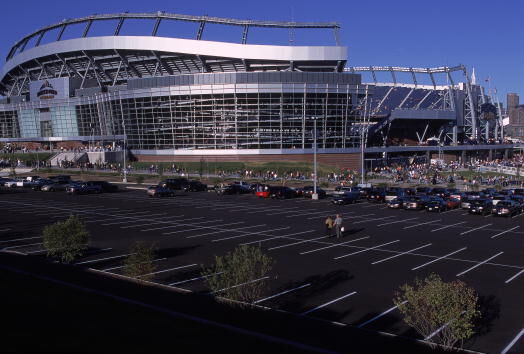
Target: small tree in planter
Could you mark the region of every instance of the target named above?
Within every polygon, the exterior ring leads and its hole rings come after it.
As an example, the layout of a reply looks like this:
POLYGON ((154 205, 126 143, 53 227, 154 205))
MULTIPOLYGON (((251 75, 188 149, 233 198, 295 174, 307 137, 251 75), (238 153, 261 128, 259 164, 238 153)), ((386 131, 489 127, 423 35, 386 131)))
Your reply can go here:
POLYGON ((46 226, 43 231, 43 245, 46 250, 49 257, 55 257, 64 263, 69 263, 82 254, 87 247, 89 239, 89 234, 84 224, 77 216, 71 215, 65 222, 59 222, 46 226))
POLYGON ((129 277, 146 280, 151 280, 152 274, 156 268, 153 262, 154 254, 154 246, 146 246, 144 243, 136 241, 131 247, 129 256, 125 259, 124 264, 124 274, 129 277))

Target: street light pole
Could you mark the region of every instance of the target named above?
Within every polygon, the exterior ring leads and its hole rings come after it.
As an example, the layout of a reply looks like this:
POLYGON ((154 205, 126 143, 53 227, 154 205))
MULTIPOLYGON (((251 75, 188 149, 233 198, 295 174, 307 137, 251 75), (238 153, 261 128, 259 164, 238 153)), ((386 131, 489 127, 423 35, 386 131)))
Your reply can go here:
POLYGON ((364 184, 365 169, 364 164, 364 128, 365 127, 361 126, 361 184, 364 184))
POLYGON ((126 146, 127 146, 126 142, 127 134, 126 136, 125 122, 123 116, 122 118, 122 122, 124 135, 123 152, 123 182, 126 183, 127 183, 127 174, 126 155, 126 146))
POLYGON ((312 198, 314 200, 318 200, 317 185, 317 121, 315 117, 314 120, 314 170, 313 174, 314 180, 314 184, 312 198))

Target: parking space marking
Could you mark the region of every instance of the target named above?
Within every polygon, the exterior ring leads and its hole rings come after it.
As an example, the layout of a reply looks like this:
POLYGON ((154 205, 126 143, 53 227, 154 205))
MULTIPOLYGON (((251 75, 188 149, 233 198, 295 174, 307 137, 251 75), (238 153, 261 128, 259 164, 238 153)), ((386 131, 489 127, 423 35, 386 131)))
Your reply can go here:
POLYGON ((190 264, 188 265, 180 266, 168 269, 163 270, 140 275, 137 277, 139 278, 147 276, 152 275, 163 273, 175 270, 183 269, 191 267, 197 266, 197 264, 190 264))
POLYGON ((466 221, 461 221, 463 222, 459 222, 454 224, 448 225, 432 230, 430 231, 433 232, 439 231, 441 230, 455 226, 460 225, 466 223, 466 221))
POLYGON ((448 254, 437 258, 429 262, 425 263, 421 265, 411 269, 412 270, 416 270, 421 268, 425 266, 436 262, 440 260, 444 259, 449 256, 460 252, 468 248, 466 247, 465 247, 458 250, 452 252, 448 254))
POLYGON ((395 240, 383 244, 368 248, 363 249, 352 253, 340 256, 334 258, 332 259, 337 260, 343 258, 361 253, 375 249, 394 243, 401 241, 399 240, 395 240))
POLYGON ((523 269, 507 280, 505 282, 506 284, 510 282, 516 278, 521 274, 524 273, 524 269, 523 269))
POLYGON ((298 254, 303 255, 319 251, 346 244, 354 242, 361 240, 370 238, 370 236, 365 236, 367 237, 363 237, 356 239, 355 239, 341 243, 336 243, 331 245, 316 249, 303 252, 302 252, 298 254))
POLYGON ((492 225, 491 223, 489 224, 488 224, 475 228, 471 229, 467 231, 465 231, 459 234, 460 235, 462 236, 463 235, 470 233, 474 231, 479 230, 492 225))
POLYGON ((260 278, 248 281, 249 282, 242 283, 226 288, 220 289, 210 293, 216 293, 231 289, 238 287, 256 282, 270 278, 268 277, 270 276, 265 276, 260 278))
MULTIPOLYGON (((399 305, 397 305, 385 311, 380 314, 361 324, 357 326, 357 328, 361 328, 370 323, 382 317, 398 308, 399 305)), ((400 304, 402 305, 408 302, 407 299, 400 304)))
POLYGON ((314 212, 308 212, 299 214, 291 215, 286 216, 286 218, 289 218, 303 216, 308 215, 323 214, 327 215, 330 213, 327 211, 316 211, 314 212))
POLYGON ((41 245, 43 244, 41 241, 40 243, 36 243, 21 245, 6 247, 2 249, 4 250, 13 249, 15 248, 28 247, 36 245, 41 245))
POLYGON ((524 327, 511 342, 501 351, 501 354, 506 354, 520 338, 523 334, 524 336, 524 327))
POLYGON ((480 262, 472 267, 456 275, 457 277, 467 273, 472 270, 478 267, 483 264, 484 264, 488 262, 492 259, 504 253, 505 252, 500 252, 495 255, 481 262, 480 262))
MULTIPOLYGON (((122 221, 107 223, 101 224, 101 226, 109 226, 123 224, 127 224, 132 223, 141 222, 141 220, 132 221, 128 220, 124 221, 122 221)), ((155 217, 154 219, 158 221, 169 218, 172 218, 171 214, 167 216, 161 217, 155 217)), ((163 213, 159 215, 163 215, 162 214, 166 215, 168 213, 163 213)), ((150 215, 146 215, 147 217, 152 216, 150 215)), ((128 228, 126 227, 121 227, 124 228, 128 228)))
POLYGON ((432 245, 432 243, 428 243, 428 244, 412 249, 408 251, 403 252, 396 255, 379 260, 372 263, 371 264, 375 265, 394 258, 399 257, 403 255, 408 254, 414 251, 427 247, 432 245))
POLYGON ((20 238, 16 239, 4 240, 0 241, 0 243, 7 243, 11 242, 27 240, 32 239, 40 238, 43 236, 34 236, 36 237, 32 237, 20 238))
POLYGON ((506 233, 510 232, 520 227, 521 226, 516 226, 510 229, 499 233, 491 237, 492 239, 502 235, 506 233))
POLYGON ((317 230, 306 230, 308 231, 303 231, 290 234, 283 235, 277 236, 272 237, 261 240, 258 240, 245 243, 241 243, 240 245, 246 245, 260 243, 268 241, 277 239, 282 238, 286 239, 296 235, 314 232, 317 232, 317 230))
MULTIPOLYGON (((216 234, 233 231, 234 230, 241 230, 258 227, 266 226, 266 224, 258 224, 260 225, 255 225, 230 229, 218 229, 215 231, 205 233, 191 236, 190 236, 185 237, 189 239, 192 238, 196 238, 211 235, 216 234)), ((220 226, 234 225, 243 224, 246 222, 236 222, 234 223, 227 224, 223 224, 220 226)), ((162 234, 171 234, 183 232, 187 231, 188 230, 183 230, 181 231, 180 231, 165 233, 162 234)), ((201 228, 191 229, 190 231, 198 230, 201 228)))
MULTIPOLYGON (((122 266, 118 266, 104 269, 101 271, 108 272, 112 270, 119 269, 126 267, 125 266, 125 265, 120 265, 122 266)), ((168 258, 161 258, 159 259, 155 259, 150 262, 155 262, 165 260, 168 258)))
MULTIPOLYGON (((352 223, 355 224, 356 224, 368 222, 380 220, 385 220, 387 219, 397 217, 394 215, 390 216, 377 218, 373 218, 357 221, 352 223)), ((354 217, 358 217, 360 216, 356 216, 354 217)), ((361 215, 360 217, 362 217, 361 215)))
POLYGON ((425 225, 431 224, 437 222, 439 222, 443 219, 436 219, 438 220, 434 220, 427 222, 425 222, 409 226, 404 227, 403 229, 408 229, 420 226, 425 225))
POLYGON ((212 274, 198 277, 193 278, 175 282, 173 283, 168 284, 169 286, 173 286, 182 284, 198 280, 209 278, 210 276, 219 275, 225 272, 217 272, 212 274))
MULTIPOLYGON (((142 227, 150 225, 165 224, 170 224, 176 222, 178 222, 178 220, 172 221, 166 221, 152 220, 142 224, 134 225, 123 226, 119 228, 123 228, 121 229, 133 228, 142 227)), ((187 221, 203 219, 205 217, 197 217, 193 218, 183 219, 181 220, 187 221)), ((129 220, 129 223, 143 222, 147 221, 144 219, 139 219, 135 220, 129 220)), ((184 217, 182 216, 170 216, 173 218, 184 217)), ((164 217, 160 218, 158 219, 164 219, 164 217)))
MULTIPOLYGON (((147 229, 143 229, 139 230, 142 232, 146 232, 164 229, 169 228, 177 227, 181 226, 185 226, 187 224, 174 222, 166 226, 151 228, 147 229)), ((216 220, 200 221, 199 220, 199 224, 202 224, 211 223, 223 221, 223 219, 214 219, 216 220)), ((183 220, 183 221, 187 221, 190 219, 185 219, 187 220, 183 220)), ((221 225, 216 225, 219 226, 223 226, 221 225)), ((143 226, 145 225, 140 225, 143 226)))
POLYGON ((120 255, 116 256, 108 257, 92 260, 84 261, 75 263, 75 265, 79 265, 83 264, 94 263, 102 261, 114 259, 119 258, 126 257, 134 253, 131 253, 129 254, 120 255))
MULTIPOLYGON (((290 228, 290 226, 286 226, 288 227, 284 227, 266 230, 252 233, 253 232, 242 232, 244 233, 243 235, 239 235, 227 237, 226 238, 216 239, 212 240, 212 242, 217 242, 244 237, 254 235, 266 234, 273 231, 285 230, 290 228)), ((230 231, 235 232, 235 229, 230 231)), ((274 235, 270 235, 268 236, 272 236, 274 235)))
POLYGON ((354 291, 350 293, 338 298, 321 305, 309 310, 302 313, 301 315, 306 315, 317 310, 325 307, 336 302, 344 299, 353 295, 357 293, 358 292, 354 291))
MULTIPOLYGON (((324 214, 320 216, 309 217, 306 219, 310 220, 315 219, 322 218, 326 215, 335 214, 340 214, 347 215, 356 213, 354 212, 346 212, 348 211, 341 212, 335 211, 330 213, 329 211, 325 211, 325 214, 324 214)), ((363 218, 367 216, 371 216, 376 214, 373 213, 368 214, 361 215, 355 216, 357 215, 351 217, 355 218, 363 218)))
POLYGON ((277 246, 270 248, 267 249, 269 250, 273 250, 287 247, 292 246, 299 244, 310 242, 321 239, 323 239, 331 237, 332 236, 324 236, 316 238, 303 240, 296 242, 295 242, 288 244, 277 246))
MULTIPOLYGON (((276 215, 280 215, 286 213, 290 213, 297 212, 296 208, 297 209, 304 209, 301 207, 294 207, 290 208, 286 208, 281 210, 283 211, 276 213, 271 213, 265 214, 269 216, 276 215)), ((274 211, 276 209, 273 207, 271 208, 266 208, 263 210, 270 210, 274 211)))
POLYGON ((411 218, 400 220, 379 224, 376 226, 384 226, 393 224, 398 223, 400 223, 412 220, 418 219, 418 217, 413 217, 415 218, 411 218))
POLYGON ((302 289, 311 285, 311 283, 307 283, 298 287, 284 291, 274 295, 258 300, 253 303, 256 304, 257 304, 274 298, 280 296, 284 295, 288 293, 302 289))
MULTIPOLYGON (((429 340, 436 335, 441 331, 451 324, 456 318, 454 319, 452 319, 443 325, 426 337, 423 339, 427 341, 429 340)), ((462 311, 459 315, 459 317, 463 315, 465 312, 466 311, 462 311)))

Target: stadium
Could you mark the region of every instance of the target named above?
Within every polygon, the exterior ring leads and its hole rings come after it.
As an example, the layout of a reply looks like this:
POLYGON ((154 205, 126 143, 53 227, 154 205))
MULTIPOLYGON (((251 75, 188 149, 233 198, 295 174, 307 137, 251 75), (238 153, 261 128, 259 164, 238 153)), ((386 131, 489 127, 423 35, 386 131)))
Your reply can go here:
POLYGON ((472 78, 464 66, 429 68, 378 67, 348 67, 348 49, 340 44, 338 24, 258 21, 159 13, 96 15, 63 21, 40 29, 19 40, 10 50, 0 74, 0 142, 40 148, 109 146, 117 150, 123 147, 140 161, 198 161, 204 158, 215 161, 308 161, 312 159, 315 140, 320 162, 332 163, 342 167, 357 168, 362 150, 369 161, 422 155, 430 159, 435 151, 449 159, 511 153, 511 144, 501 144, 504 137, 501 105, 472 78), (334 45, 312 46, 249 44, 249 31, 257 28, 323 30, 334 31, 334 45), (196 24, 198 28, 192 39, 158 36, 160 24, 172 21, 196 24), (211 25, 239 27, 242 33, 239 43, 204 40, 206 29, 211 25), (121 35, 121 28, 130 20, 152 25, 140 35, 121 35), (91 35, 93 26, 101 22, 115 23, 110 35, 91 35), (64 34, 74 26, 82 28, 76 37, 65 39, 64 34), (379 74, 391 75, 389 80, 377 80, 379 74), (405 73, 410 77, 409 82, 400 78, 405 73))

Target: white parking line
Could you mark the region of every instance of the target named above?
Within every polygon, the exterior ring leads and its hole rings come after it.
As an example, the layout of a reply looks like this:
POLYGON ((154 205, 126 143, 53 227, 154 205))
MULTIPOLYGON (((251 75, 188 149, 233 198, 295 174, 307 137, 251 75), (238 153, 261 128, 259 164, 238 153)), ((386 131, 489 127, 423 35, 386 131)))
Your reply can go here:
POLYGON ((260 278, 256 279, 243 283, 239 284, 226 288, 224 288, 210 293, 216 293, 231 289, 245 285, 249 284, 269 278, 269 276, 267 276, 260 278))
POLYGON ((356 291, 350 293, 338 298, 326 303, 321 305, 302 313, 301 315, 306 315, 312 312, 327 306, 331 304, 336 302, 353 295, 357 293, 356 291))
POLYGON ((274 295, 258 300, 253 303, 256 304, 257 304, 282 295, 307 287, 311 285, 312 284, 308 283, 298 287, 284 291, 274 295))
MULTIPOLYGON (((432 333, 423 339, 426 341, 430 340, 430 339, 436 335, 454 321, 456 319, 453 319, 451 320, 440 327, 432 333)), ((459 316, 460 317, 466 311, 462 311, 459 316)))
POLYGON ((346 244, 369 238, 371 236, 365 236, 367 237, 363 237, 345 242, 341 243, 336 243, 331 245, 316 249, 303 252, 302 252, 298 254, 303 255, 319 251, 346 244))
POLYGON ((521 226, 516 226, 510 229, 499 233, 491 237, 492 239, 504 234, 512 231, 520 227, 521 226))
POLYGON ((41 241, 40 243, 36 243, 23 245, 12 246, 3 248, 3 250, 13 249, 16 248, 27 247, 37 245, 41 245, 43 244, 41 241))
MULTIPOLYGON (((357 326, 357 328, 361 328, 366 325, 382 317, 398 308, 398 306, 395 306, 391 308, 374 317, 367 321, 357 326)), ((402 305, 408 302, 407 300, 401 303, 402 305)))
MULTIPOLYGON (((282 209, 283 210, 277 213, 271 213, 265 214, 269 216, 275 215, 279 215, 287 213, 295 213, 298 211, 295 209, 304 209, 300 207, 294 207, 290 208, 282 209)), ((275 210, 275 208, 273 207, 271 208, 266 208, 263 210, 275 210)), ((280 208, 279 210, 281 210, 280 208)))
POLYGON ((36 236, 34 237, 19 238, 17 239, 4 240, 0 241, 0 243, 5 243, 19 241, 33 239, 40 238, 43 236, 36 236))
POLYGON ((439 231, 441 230, 452 227, 458 225, 460 225, 466 223, 466 221, 461 221, 463 222, 459 222, 454 224, 448 225, 432 230, 430 231, 433 232, 439 231))
MULTIPOLYGON (((253 235, 267 234, 269 232, 283 230, 289 229, 290 227, 289 225, 288 227, 284 227, 266 230, 258 232, 246 232, 245 234, 241 235, 232 236, 224 238, 216 239, 212 240, 212 242, 218 242, 233 239, 250 236, 253 235)), ((230 230, 233 231, 235 230, 230 230)))
POLYGON ((115 256, 98 259, 86 261, 75 263, 75 265, 85 264, 98 262, 106 260, 108 260, 125 257, 131 255, 132 253, 128 254, 127 254, 115 256))
MULTIPOLYGON (((331 212, 333 213, 326 212, 325 214, 321 216, 310 217, 306 218, 309 220, 313 219, 317 219, 320 217, 322 217, 322 219, 325 215, 336 214, 336 213, 343 214, 339 212, 331 212)), ((371 214, 367 214, 355 216, 350 216, 353 218, 363 218, 369 216, 376 215, 373 213, 369 213, 371 214)), ((348 212, 344 211, 343 215, 353 214, 356 212, 348 212)))
POLYGON ((439 219, 435 220, 427 222, 417 224, 409 226, 404 227, 403 229, 408 229, 424 225, 426 225, 441 221, 443 219, 439 219))
MULTIPOLYGON (((139 231, 144 232, 159 230, 164 229, 177 227, 184 226, 184 224, 182 223, 173 222, 175 223, 171 223, 171 225, 146 229, 142 229, 139 231)), ((223 221, 223 219, 214 219, 216 220, 200 221, 197 223, 202 224, 217 222, 223 221)), ((190 219, 186 219, 185 221, 189 220, 190 219)), ((219 226, 223 226, 221 225, 216 225, 219 226)))
POLYGON ((433 263, 443 259, 451 255, 455 254, 464 250, 467 249, 467 246, 456 251, 454 251, 446 255, 435 259, 429 262, 425 263, 421 265, 411 269, 412 270, 416 270, 421 268, 425 266, 433 263))
MULTIPOLYGON (((124 265, 120 265, 122 266, 118 266, 104 269, 102 271, 106 272, 117 269, 123 268, 126 266, 124 265)), ((165 260, 168 258, 159 258, 161 259, 157 259, 150 261, 152 262, 156 262, 158 261, 165 260)))
MULTIPOLYGON (((101 224, 101 226, 109 226, 122 224, 126 224, 138 222, 141 222, 141 220, 131 221, 133 220, 126 220, 124 221, 120 221, 108 223, 101 224)), ((168 213, 162 213, 160 214, 144 215, 148 217, 155 216, 154 220, 160 220, 168 218, 169 218, 173 217, 169 215, 167 216, 161 217, 157 217, 157 215, 165 215, 168 213)))
MULTIPOLYGON (((397 216, 393 215, 391 216, 376 218, 367 219, 359 221, 353 222, 353 224, 356 224, 368 222, 380 220, 385 220, 390 218, 394 218, 397 216)), ((359 216, 354 216, 357 217, 359 216)))
POLYGON ((189 264, 191 265, 186 265, 177 267, 164 270, 154 272, 145 274, 138 276, 139 278, 141 277, 158 274, 167 272, 175 270, 187 268, 195 266, 197 266, 197 264, 189 264))
POLYGON ((327 211, 317 211, 315 212, 309 212, 286 216, 286 218, 298 217, 307 215, 311 215, 324 214, 328 215, 330 213, 327 211))
POLYGON ((467 231, 465 231, 459 234, 460 235, 464 235, 477 230, 493 225, 491 224, 492 223, 488 224, 475 228, 471 229, 467 231))
POLYGON ((486 263, 492 259, 504 253, 505 252, 500 252, 495 255, 481 262, 480 262, 474 266, 462 272, 457 274, 456 276, 460 276, 480 266, 481 265, 486 263))
POLYGON ((376 246, 368 248, 363 249, 352 253, 332 258, 336 260, 350 256, 368 251, 379 248, 383 246, 398 242, 401 240, 395 240, 390 242, 389 242, 376 246))
MULTIPOLYGON (((266 226, 266 224, 262 224, 243 227, 240 227, 232 229, 221 229, 217 227, 220 226, 228 226, 242 224, 245 222, 241 221, 243 222, 236 222, 227 224, 215 225, 217 226, 215 231, 209 232, 203 234, 199 234, 191 236, 187 236, 186 238, 196 238, 220 233, 229 232, 235 230, 240 230, 258 227, 265 226, 266 226)), ((192 228, 194 229, 163 233, 164 235, 178 233, 189 231, 201 230, 200 229, 202 228, 192 228)), ((209 229, 213 229, 213 227, 209 227, 209 229)))
POLYGON ((288 244, 277 246, 270 248, 267 249, 269 250, 273 250, 282 248, 296 245, 321 239, 323 239, 331 237, 332 236, 324 236, 316 238, 303 240, 296 242, 295 242, 288 244))
POLYGON ((285 235, 272 237, 266 239, 253 241, 245 243, 241 243, 240 245, 246 245, 260 243, 264 242, 281 238, 288 238, 289 236, 293 236, 301 234, 309 233, 313 232, 317 232, 317 230, 306 230, 308 231, 303 231, 285 235))
POLYGON ((520 338, 524 333, 524 327, 511 342, 501 351, 501 354, 506 354, 520 338))
MULTIPOLYGON (((120 228, 124 229, 131 228, 142 227, 150 225, 164 224, 168 224, 180 222, 179 220, 169 221, 163 221, 149 220, 148 222, 136 225, 132 225, 120 227, 120 228)), ((182 219, 182 220, 186 221, 203 219, 205 217, 194 217, 196 218, 182 219)), ((130 223, 142 222, 147 221, 144 219, 139 219, 135 220, 129 220, 130 223)), ((171 216, 172 218, 176 218, 184 216, 182 215, 180 216, 171 216)), ((163 219, 164 217, 160 218, 158 219, 163 219)))
POLYGON ((376 261, 370 264, 378 264, 388 260, 393 259, 397 257, 399 257, 403 255, 408 254, 412 252, 429 246, 433 244, 431 243, 429 243, 425 245, 417 248, 412 249, 408 251, 403 252, 393 256, 382 259, 383 260, 376 261))
POLYGON ((169 286, 173 286, 182 284, 198 280, 205 279, 209 277, 214 275, 218 275, 223 273, 225 272, 217 272, 210 275, 202 276, 184 280, 168 284, 169 286))
POLYGON ((418 219, 418 217, 413 217, 415 218, 410 218, 396 221, 385 223, 379 224, 376 226, 382 226, 398 223, 400 223, 412 220, 418 219))
POLYGON ((504 282, 506 283, 506 284, 510 282, 516 278, 521 274, 524 273, 524 269, 522 270, 504 282))

